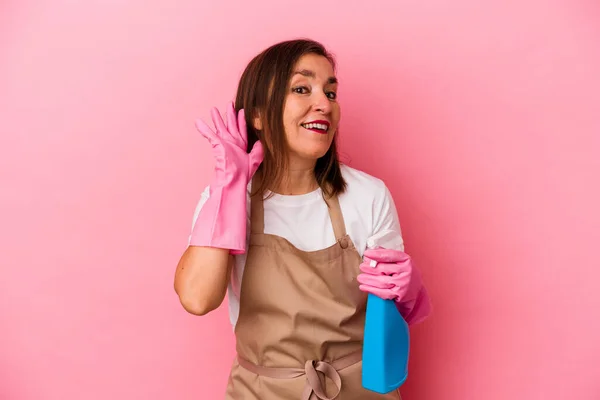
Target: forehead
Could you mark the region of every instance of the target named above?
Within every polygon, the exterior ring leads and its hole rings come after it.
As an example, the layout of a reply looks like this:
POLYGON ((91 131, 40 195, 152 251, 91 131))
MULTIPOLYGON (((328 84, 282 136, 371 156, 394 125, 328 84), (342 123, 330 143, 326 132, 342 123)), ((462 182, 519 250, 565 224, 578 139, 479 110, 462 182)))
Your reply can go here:
POLYGON ((313 72, 316 78, 326 80, 330 78, 336 76, 332 65, 329 60, 325 57, 315 54, 306 54, 301 57, 297 62, 294 69, 294 74, 300 71, 313 72))

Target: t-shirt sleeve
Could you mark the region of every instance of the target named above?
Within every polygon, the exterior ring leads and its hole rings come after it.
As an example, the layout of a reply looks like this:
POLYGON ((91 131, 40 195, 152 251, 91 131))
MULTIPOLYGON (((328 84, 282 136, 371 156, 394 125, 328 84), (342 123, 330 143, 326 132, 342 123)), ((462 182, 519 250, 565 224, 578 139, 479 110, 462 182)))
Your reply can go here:
POLYGON ((191 231, 193 231, 195 225, 200 212, 202 208, 209 198, 210 196, 210 187, 206 186, 201 195, 194 212, 190 234, 188 237, 188 246, 191 241, 191 231))
POLYGON ((374 217, 373 230, 370 236, 374 236, 383 231, 390 230, 397 232, 402 237, 402 233, 398 215, 394 200, 389 190, 385 184, 383 187, 379 192, 374 203, 374 217))

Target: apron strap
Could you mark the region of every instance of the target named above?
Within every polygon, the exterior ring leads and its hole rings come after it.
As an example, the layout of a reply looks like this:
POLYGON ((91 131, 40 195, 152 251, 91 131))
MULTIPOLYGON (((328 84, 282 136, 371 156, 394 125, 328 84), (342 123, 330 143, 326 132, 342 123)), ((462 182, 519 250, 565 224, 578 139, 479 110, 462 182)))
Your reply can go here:
POLYGON ((346 229, 345 224, 338 197, 336 196, 330 197, 326 196, 325 200, 327 204, 329 213, 335 236, 338 241, 343 238, 346 234, 346 229))
MULTIPOLYGON (((325 196, 325 201, 327 205, 330 218, 336 240, 340 241, 346 234, 346 229, 344 220, 338 198, 337 196, 325 196)), ((262 193, 257 193, 251 197, 251 233, 256 234, 264 234, 264 207, 262 193)), ((252 181, 251 190, 253 190, 260 185, 260 173, 258 172, 253 176, 252 181)))

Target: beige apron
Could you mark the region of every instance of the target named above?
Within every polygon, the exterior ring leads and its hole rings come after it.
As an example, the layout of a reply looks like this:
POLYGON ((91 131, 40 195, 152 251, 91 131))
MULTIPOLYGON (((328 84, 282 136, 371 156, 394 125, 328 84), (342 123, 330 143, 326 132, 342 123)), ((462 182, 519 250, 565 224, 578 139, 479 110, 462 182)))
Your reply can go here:
POLYGON ((368 400, 401 399, 397 391, 383 395, 363 389, 361 384, 362 344, 367 295, 358 289, 357 277, 361 257, 346 231, 338 199, 334 197, 326 200, 337 243, 328 248, 309 252, 300 251, 284 238, 264 233, 264 212, 262 196, 258 194, 251 199, 251 236, 242 283, 239 316, 235 330, 238 356, 232 367, 226 394, 227 400, 368 400))

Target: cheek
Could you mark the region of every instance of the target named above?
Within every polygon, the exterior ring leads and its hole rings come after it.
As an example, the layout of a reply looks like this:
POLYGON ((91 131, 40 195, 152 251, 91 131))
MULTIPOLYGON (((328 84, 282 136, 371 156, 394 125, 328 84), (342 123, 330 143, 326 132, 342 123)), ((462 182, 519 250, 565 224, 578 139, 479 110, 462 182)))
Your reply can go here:
POLYGON ((284 124, 289 125, 298 125, 301 121, 305 112, 305 105, 300 101, 297 98, 291 97, 286 100, 286 103, 284 107, 284 111, 283 115, 284 119, 284 124))
POLYGON ((338 103, 334 103, 334 105, 332 109, 332 118, 333 122, 337 125, 339 123, 341 116, 341 109, 338 103))

